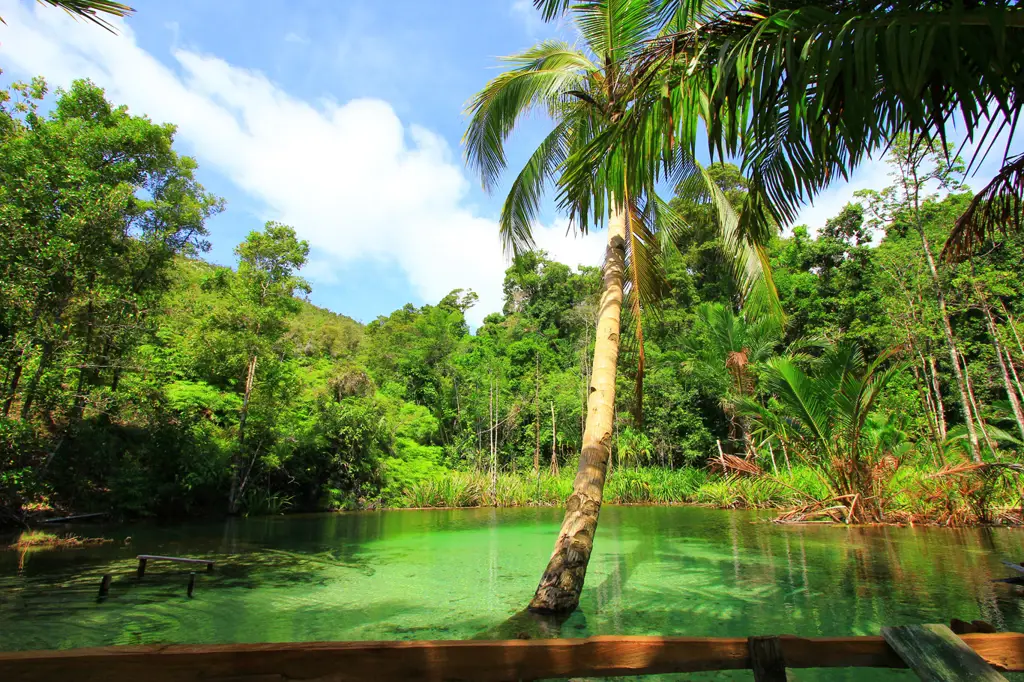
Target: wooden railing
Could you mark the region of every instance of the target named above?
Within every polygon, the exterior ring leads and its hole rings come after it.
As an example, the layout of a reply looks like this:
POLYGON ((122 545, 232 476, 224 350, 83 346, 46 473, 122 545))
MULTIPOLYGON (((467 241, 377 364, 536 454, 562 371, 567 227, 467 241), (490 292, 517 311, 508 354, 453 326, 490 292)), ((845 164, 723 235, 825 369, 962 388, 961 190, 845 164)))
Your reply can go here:
MULTIPOLYGON (((625 676, 754 668, 751 651, 773 650, 787 669, 854 667, 904 668, 908 665, 882 637, 807 638, 788 636, 765 638, 722 638, 601 636, 584 639, 302 643, 144 646, 0 653, 0 679, 6 682, 68 680, 79 682, 177 682, 206 680, 266 682, 288 680, 370 680, 377 682, 416 680, 461 680, 498 681, 577 677, 625 676)), ((962 634, 961 640, 996 670, 1024 672, 1024 633, 962 634)), ((775 679, 769 671, 759 670, 758 679, 775 679)))

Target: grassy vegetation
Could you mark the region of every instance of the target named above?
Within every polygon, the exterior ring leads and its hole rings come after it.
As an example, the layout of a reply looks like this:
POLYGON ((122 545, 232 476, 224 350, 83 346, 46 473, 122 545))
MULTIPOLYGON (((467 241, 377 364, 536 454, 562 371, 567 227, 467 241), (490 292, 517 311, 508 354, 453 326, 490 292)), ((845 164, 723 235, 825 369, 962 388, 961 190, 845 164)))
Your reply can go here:
POLYGON ((90 545, 107 543, 113 541, 105 538, 81 538, 70 534, 63 536, 40 530, 29 530, 21 533, 17 541, 10 546, 11 549, 22 550, 48 548, 72 548, 90 545))
MULTIPOLYGON (((826 487, 810 467, 794 466, 791 471, 783 469, 771 476, 722 475, 705 469, 685 468, 670 470, 655 468, 617 469, 610 475, 605 492, 605 502, 611 504, 695 504, 734 509, 773 509, 788 511, 827 503, 830 497, 826 487)), ((1008 477, 936 477, 933 469, 909 467, 901 468, 888 484, 884 493, 885 521, 897 523, 937 523, 947 525, 962 525, 981 522, 1018 521, 1022 499, 1014 481, 1008 477)), ((574 470, 568 467, 557 477, 543 472, 537 479, 528 472, 498 476, 496 500, 491 496, 489 475, 485 472, 452 472, 444 477, 432 478, 413 484, 399 498, 384 501, 389 507, 424 508, 558 506, 571 493, 574 470)), ((819 512, 817 520, 844 520, 842 513, 837 516, 819 512)))

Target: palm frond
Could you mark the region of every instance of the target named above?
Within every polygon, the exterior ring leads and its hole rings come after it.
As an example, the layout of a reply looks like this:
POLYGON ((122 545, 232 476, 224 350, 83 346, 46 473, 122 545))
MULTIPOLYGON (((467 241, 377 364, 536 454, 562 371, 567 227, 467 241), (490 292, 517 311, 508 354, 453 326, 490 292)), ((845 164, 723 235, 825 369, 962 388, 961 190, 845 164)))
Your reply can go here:
POLYGON ((1024 213, 1024 153, 1008 161, 994 178, 974 197, 966 211, 959 218, 949 236, 942 252, 942 257, 950 261, 961 260, 967 256, 979 245, 987 239, 994 239, 997 233, 1007 234, 1010 230, 1020 230, 1024 213))
POLYGON ((626 267, 625 306, 629 313, 624 320, 632 332, 627 338, 625 349, 628 353, 635 350, 637 359, 635 383, 634 416, 638 425, 642 423, 643 405, 643 385, 646 361, 644 346, 643 327, 644 315, 657 315, 658 305, 669 288, 663 265, 660 234, 672 228, 658 223, 659 215, 656 206, 660 200, 655 197, 642 206, 634 202, 627 213, 626 232, 626 267))
MULTIPOLYGON (((928 2, 860 1, 826 4, 802 0, 773 3, 757 0, 734 4, 718 15, 652 41, 638 59, 637 70, 681 70, 670 97, 677 125, 671 134, 692 149, 699 135, 681 122, 699 117, 705 121, 712 153, 740 156, 751 181, 751 196, 762 203, 763 212, 782 225, 793 221, 803 202, 834 181, 847 177, 867 157, 885 148, 900 132, 946 142, 948 125, 962 124, 983 158, 986 142, 1004 133, 1011 138, 1019 120, 1024 82, 1020 46, 1024 44, 1024 10, 1016 3, 994 2, 933 4, 928 2)), ((992 205, 997 211, 1012 211, 1012 204, 992 205)))
POLYGON ((532 225, 537 216, 541 197, 545 184, 552 179, 554 171, 564 162, 567 151, 567 137, 571 129, 571 121, 563 120, 551 131, 534 152, 514 181, 504 202, 499 221, 499 232, 506 255, 514 256, 534 248, 532 225))
POLYGON ((750 194, 743 214, 738 213, 704 167, 699 166, 700 175, 718 213, 718 225, 727 254, 733 258, 733 268, 734 276, 741 289, 747 309, 774 318, 780 325, 785 318, 774 282, 765 244, 767 240, 766 235, 760 232, 752 235, 746 229, 753 222, 748 218, 745 222, 743 217, 759 210, 759 204, 749 201, 750 194))
POLYGON ((565 104, 566 93, 584 87, 585 75, 596 68, 583 53, 560 41, 545 41, 517 55, 505 58, 514 67, 493 79, 472 99, 467 108, 471 120, 463 139, 467 161, 470 167, 480 175, 485 189, 491 190, 506 166, 505 141, 521 118, 536 108, 541 107, 550 113, 556 111, 565 104))
POLYGON ((788 358, 777 358, 769 361, 768 385, 770 389, 795 417, 793 425, 799 425, 805 438, 810 438, 816 446, 822 448, 823 452, 832 453, 835 445, 828 419, 827 404, 822 399, 813 380, 788 358))
MULTIPOLYGON (((111 32, 116 33, 115 27, 102 15, 109 15, 114 17, 125 18, 136 11, 131 7, 113 0, 37 0, 41 4, 47 4, 53 7, 62 9, 76 19, 83 19, 93 23, 111 32)), ((6 23, 0 16, 0 23, 6 23)))
POLYGON ((581 0, 572 6, 575 22, 588 46, 605 61, 605 75, 614 79, 621 64, 633 57, 657 27, 657 15, 651 12, 651 6, 647 0, 581 0))

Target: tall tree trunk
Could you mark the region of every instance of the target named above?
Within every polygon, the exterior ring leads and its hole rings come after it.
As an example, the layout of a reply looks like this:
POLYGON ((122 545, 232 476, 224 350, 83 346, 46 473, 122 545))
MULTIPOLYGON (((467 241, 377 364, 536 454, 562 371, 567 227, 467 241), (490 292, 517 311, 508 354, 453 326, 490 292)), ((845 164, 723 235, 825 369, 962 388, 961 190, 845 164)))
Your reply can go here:
POLYGON ((490 469, 490 491, 493 506, 497 506, 497 451, 498 407, 498 394, 497 383, 493 381, 492 396, 493 396, 492 403, 491 452, 490 469))
POLYGON ((965 419, 973 458, 975 462, 982 462, 980 445, 977 432, 971 416, 970 400, 966 383, 959 359, 959 354, 953 333, 941 284, 929 242, 923 228, 919 223, 918 228, 938 303, 943 330, 950 355, 952 365, 960 393, 961 405, 965 419))
POLYGON ((1014 384, 1018 392, 1018 396, 1024 396, 1024 388, 1022 388, 1017 372, 1011 352, 1008 348, 1004 347, 1004 350, 1007 363, 1013 377, 1014 384))
POLYGON ((970 402, 973 408, 978 423, 978 427, 994 459, 999 459, 995 446, 988 434, 985 424, 980 411, 980 407, 975 397, 966 360, 961 353, 961 358, 970 402))
POLYGON ((239 420, 239 434, 238 451, 233 458, 231 469, 231 484, 228 509, 229 514, 237 514, 241 495, 241 469, 244 459, 245 429, 257 363, 257 357, 254 353, 250 359, 247 369, 247 374, 239 420))
POLYGON ((999 338, 998 330, 990 306, 979 285, 975 283, 975 290, 979 298, 989 329, 995 349, 1005 388, 1010 404, 1022 438, 1024 438, 1024 415, 1016 388, 1012 382, 1003 354, 1003 348, 999 338))
POLYGON ((1004 303, 999 299, 1000 304, 1017 343, 1019 352, 1024 356, 1024 346, 1018 333, 1015 319, 1009 311, 1004 303))
POLYGON ((539 398, 540 376, 540 360, 538 354, 536 360, 535 393, 535 447, 533 465, 533 472, 535 477, 539 476, 540 448, 540 413, 539 398))
MULTIPOLYGON (((927 383, 923 380, 920 372, 915 365, 912 370, 919 392, 922 396, 925 405, 928 424, 931 437, 939 453, 939 461, 944 465, 945 459, 942 450, 942 440, 939 436, 937 425, 939 418, 933 402, 931 391, 928 387, 927 383)), ((928 374, 927 367, 923 357, 918 353, 923 365, 924 378, 927 379, 928 374)))
POLYGON ((938 420, 939 433, 943 441, 946 439, 948 430, 945 418, 945 408, 942 397, 941 388, 934 356, 929 352, 928 358, 930 369, 930 375, 933 388, 933 393, 936 404, 936 409, 938 420))
POLYGON ((556 433, 556 427, 555 408, 552 400, 550 404, 551 413, 552 435, 551 463, 550 465, 552 476, 559 476, 559 468, 556 447, 557 440, 556 433))
POLYGON ((548 613, 569 613, 577 608, 593 546, 601 505, 608 461, 610 456, 614 414, 615 385, 620 339, 620 327, 625 257, 626 211, 613 209, 608 224, 608 242, 603 271, 603 289, 601 297, 588 404, 588 413, 577 475, 574 481, 573 492, 566 502, 566 513, 551 557, 529 606, 532 611, 548 613))

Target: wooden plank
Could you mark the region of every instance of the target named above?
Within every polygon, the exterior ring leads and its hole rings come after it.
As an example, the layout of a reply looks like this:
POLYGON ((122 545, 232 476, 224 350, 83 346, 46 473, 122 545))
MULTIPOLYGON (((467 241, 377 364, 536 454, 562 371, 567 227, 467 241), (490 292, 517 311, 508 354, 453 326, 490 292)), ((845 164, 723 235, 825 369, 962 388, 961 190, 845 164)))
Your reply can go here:
MULTIPOLYGON (((178 682, 208 680, 251 682, 273 679, 346 681, 371 679, 375 681, 476 679, 482 682, 584 676, 593 677, 751 669, 747 638, 675 638, 607 636, 584 639, 379 642, 338 642, 213 645, 165 645, 0 653, 0 680, 32 682, 62 679, 103 682, 178 682)), ((779 637, 787 668, 842 667, 907 667, 882 637, 813 638, 779 637)), ((964 634, 963 641, 992 664, 1004 670, 1024 671, 1024 633, 964 634)))
POLYGON ((748 649, 755 682, 787 682, 786 668, 783 649, 779 636, 758 636, 748 638, 748 649))
POLYGON ((965 682, 971 680, 983 682, 1006 682, 1005 678, 997 672, 969 646, 952 632, 947 626, 939 624, 913 625, 882 628, 883 638, 921 679, 927 682, 965 682))
POLYGON ((216 562, 213 560, 166 556, 152 555, 138 555, 137 557, 140 561, 155 560, 160 560, 176 562, 208 565, 212 565, 216 562))

